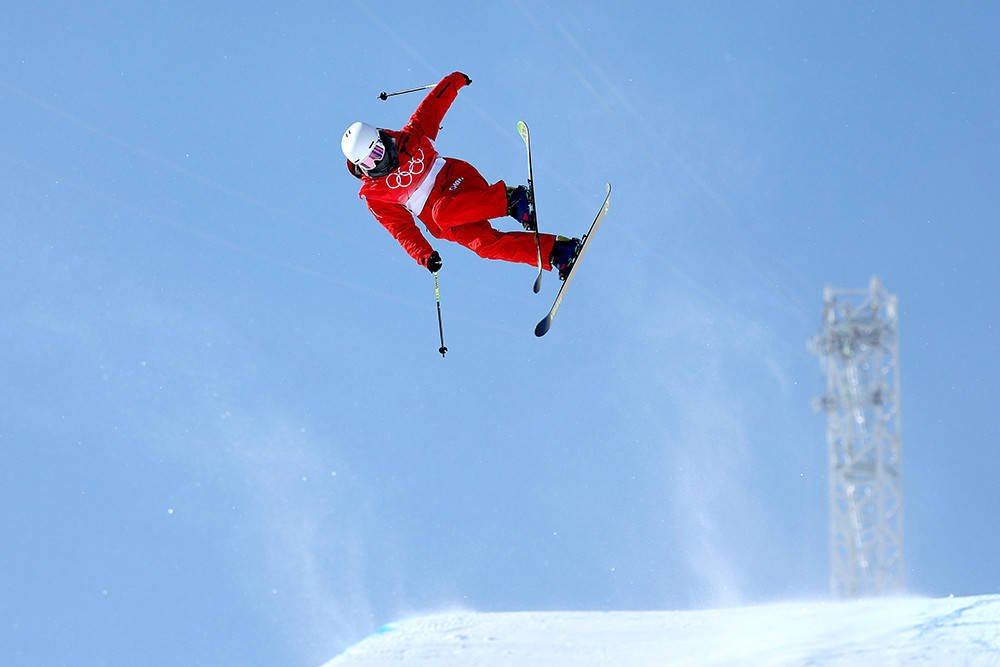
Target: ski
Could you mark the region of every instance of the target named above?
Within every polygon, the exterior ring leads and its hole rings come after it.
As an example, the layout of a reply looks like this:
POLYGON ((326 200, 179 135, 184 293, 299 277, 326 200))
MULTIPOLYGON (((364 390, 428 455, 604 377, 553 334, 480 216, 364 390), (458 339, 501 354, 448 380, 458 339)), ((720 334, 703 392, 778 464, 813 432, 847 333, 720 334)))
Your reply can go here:
POLYGON ((594 235, 608 212, 610 203, 611 185, 606 183, 606 197, 594 221, 587 232, 581 240, 582 244, 578 253, 556 296, 553 304, 547 315, 535 326, 535 335, 539 337, 543 336, 548 332, 565 296, 566 292, 569 287, 594 235))
POLYGON ((528 200, 531 222, 535 236, 538 259, 538 270, 536 279, 533 286, 534 293, 539 293, 541 286, 541 281, 543 269, 537 220, 534 191, 530 141, 530 137, 528 127, 524 121, 518 121, 517 126, 518 131, 524 142, 526 147, 528 166, 528 200))

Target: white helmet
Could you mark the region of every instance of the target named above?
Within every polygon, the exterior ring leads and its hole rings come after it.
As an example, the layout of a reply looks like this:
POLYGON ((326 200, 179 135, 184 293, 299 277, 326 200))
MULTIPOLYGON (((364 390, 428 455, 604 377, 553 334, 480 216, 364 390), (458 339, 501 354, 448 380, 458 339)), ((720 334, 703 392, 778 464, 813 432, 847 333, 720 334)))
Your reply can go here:
POLYGON ((354 122, 346 131, 342 139, 342 151, 350 162, 366 171, 373 169, 375 165, 385 154, 385 147, 380 137, 378 129, 371 125, 361 122, 354 122))

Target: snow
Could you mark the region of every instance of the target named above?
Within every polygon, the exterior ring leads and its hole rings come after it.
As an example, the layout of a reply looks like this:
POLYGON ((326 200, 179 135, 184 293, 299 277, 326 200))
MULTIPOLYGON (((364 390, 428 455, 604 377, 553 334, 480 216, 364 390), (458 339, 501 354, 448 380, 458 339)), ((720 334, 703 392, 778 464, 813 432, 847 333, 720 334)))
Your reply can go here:
POLYGON ((877 599, 843 602, 805 602, 702 611, 449 613, 421 617, 387 625, 324 666, 329 667, 369 667, 391 665, 450 667, 549 667, 711 665, 851 665, 1000 666, 1000 595, 938 599, 906 598, 877 599))

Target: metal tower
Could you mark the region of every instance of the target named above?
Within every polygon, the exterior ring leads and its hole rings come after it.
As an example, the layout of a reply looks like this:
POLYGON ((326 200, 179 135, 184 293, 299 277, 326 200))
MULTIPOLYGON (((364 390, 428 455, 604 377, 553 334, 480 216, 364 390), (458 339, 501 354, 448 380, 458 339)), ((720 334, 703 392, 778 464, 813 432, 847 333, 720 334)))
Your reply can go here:
POLYGON ((904 583, 903 554, 903 526, 897 296, 888 294, 875 276, 867 289, 824 289, 823 325, 820 334, 810 340, 810 351, 819 356, 827 378, 826 395, 814 401, 814 406, 828 414, 827 437, 830 459, 831 589, 838 597, 858 597, 902 592, 904 583))

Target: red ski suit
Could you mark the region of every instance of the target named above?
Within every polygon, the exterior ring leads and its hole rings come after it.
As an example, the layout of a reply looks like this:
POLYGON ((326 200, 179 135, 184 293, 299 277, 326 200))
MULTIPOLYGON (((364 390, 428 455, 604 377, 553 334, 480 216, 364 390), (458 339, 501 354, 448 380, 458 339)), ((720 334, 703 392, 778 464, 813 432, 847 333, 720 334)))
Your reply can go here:
MULTIPOLYGON (((399 155, 399 167, 382 178, 371 178, 361 173, 348 161, 348 169, 363 182, 358 196, 363 198, 374 216, 418 263, 425 266, 433 250, 416 225, 413 216, 418 216, 433 237, 454 241, 469 248, 482 257, 537 265, 537 252, 534 233, 496 231, 487 220, 507 216, 506 186, 503 180, 491 186, 472 165, 460 160, 440 157, 433 145, 442 119, 466 81, 464 74, 456 72, 443 78, 420 104, 401 132, 386 131, 395 140, 399 155)), ((543 269, 551 270, 549 258, 555 239, 554 235, 542 234, 540 240, 543 269)))

